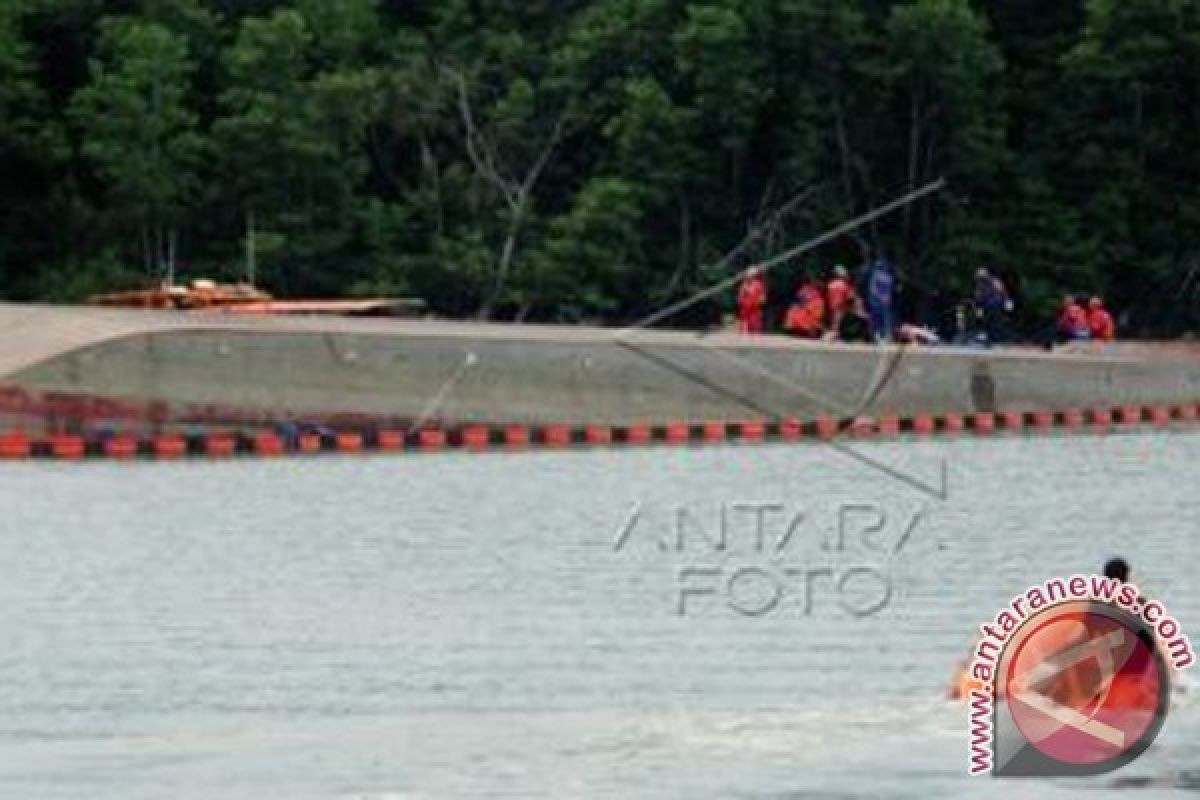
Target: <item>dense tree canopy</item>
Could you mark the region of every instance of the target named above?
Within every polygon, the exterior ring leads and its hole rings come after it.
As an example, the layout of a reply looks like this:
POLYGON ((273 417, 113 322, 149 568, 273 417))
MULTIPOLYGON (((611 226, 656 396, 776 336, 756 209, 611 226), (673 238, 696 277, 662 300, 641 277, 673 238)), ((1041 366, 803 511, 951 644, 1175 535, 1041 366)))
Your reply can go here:
MULTIPOLYGON (((1024 329, 1033 330, 1061 291, 1104 293, 1132 330, 1166 333, 1200 328, 1200 147, 1200 0, 691 0, 306 0, 203 3, 198 0, 6 0, 0 14, 0 298, 73 300, 92 292, 145 285, 167 276, 236 279, 247 274, 247 237, 253 232, 256 279, 282 295, 408 293, 425 297, 438 313, 510 319, 618 322, 636 317, 939 177, 947 189, 849 235, 771 275, 779 295, 802 273, 885 253, 901 268, 907 314, 932 319, 947 298, 968 290, 976 267, 992 266, 1017 290, 1024 329)), ((677 323, 710 321, 721 309, 705 306, 677 323)))

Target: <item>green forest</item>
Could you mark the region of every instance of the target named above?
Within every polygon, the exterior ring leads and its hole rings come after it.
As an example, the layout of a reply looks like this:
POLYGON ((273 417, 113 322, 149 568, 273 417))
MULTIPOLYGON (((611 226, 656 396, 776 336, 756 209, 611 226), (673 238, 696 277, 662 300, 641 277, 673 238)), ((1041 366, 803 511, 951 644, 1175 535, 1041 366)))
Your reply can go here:
MULTIPOLYGON (((217 0, 4 0, 0 13, 0 298, 72 302, 95 292, 155 285, 165 277, 240 280, 247 274, 247 232, 253 231, 257 283, 279 296, 405 295, 424 298, 437 314, 485 319, 614 323, 637 318, 938 178, 947 188, 786 265, 771 274, 773 295, 785 301, 799 275, 885 254, 901 271, 907 315, 926 320, 971 287, 976 267, 992 267, 1013 289, 1023 331, 1048 319, 1063 291, 1104 295, 1128 331, 1146 335, 1180 334, 1200 327, 1200 0, 705 0, 217 0)), ((704 326, 732 304, 732 295, 672 323, 704 326)))

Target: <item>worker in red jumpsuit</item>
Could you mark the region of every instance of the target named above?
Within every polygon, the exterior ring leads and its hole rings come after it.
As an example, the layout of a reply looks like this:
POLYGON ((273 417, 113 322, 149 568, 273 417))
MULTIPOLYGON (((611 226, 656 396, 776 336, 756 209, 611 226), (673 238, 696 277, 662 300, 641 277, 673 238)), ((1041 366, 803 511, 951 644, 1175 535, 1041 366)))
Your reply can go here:
POLYGON ((737 301, 737 311, 740 333, 749 334, 759 334, 763 332, 764 324, 764 311, 768 298, 767 288, 761 269, 753 268, 747 272, 740 286, 737 301))
POLYGON ((1088 316, 1091 339, 1099 341, 1114 341, 1116 337, 1115 323, 1110 313, 1105 309, 1103 301, 1100 297, 1094 297, 1090 299, 1088 316))
POLYGON ((845 267, 839 265, 835 267, 833 279, 829 282, 826 288, 830 318, 829 328, 833 337, 838 338, 846 314, 854 309, 859 300, 845 267))
POLYGON ((824 331, 825 301, 822 292, 814 282, 808 281, 798 290, 796 301, 790 308, 785 319, 785 331, 791 335, 800 338, 816 339, 821 337, 824 331))
POLYGON ((1063 298, 1062 310, 1058 323, 1058 337, 1060 341, 1064 342, 1090 340, 1091 336, 1091 330, 1087 312, 1075 297, 1068 295, 1063 298))

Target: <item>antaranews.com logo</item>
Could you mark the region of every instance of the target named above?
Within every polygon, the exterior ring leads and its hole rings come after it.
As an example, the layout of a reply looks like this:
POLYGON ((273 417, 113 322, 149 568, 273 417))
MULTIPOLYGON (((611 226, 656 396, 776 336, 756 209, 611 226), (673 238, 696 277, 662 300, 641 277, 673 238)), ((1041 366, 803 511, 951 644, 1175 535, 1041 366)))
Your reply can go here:
POLYGON ((969 668, 968 706, 970 731, 969 770, 971 775, 1020 776, 1086 776, 1108 773, 1132 762, 1148 749, 1160 732, 1168 712, 1172 671, 1188 668, 1195 662, 1191 645, 1178 623, 1159 602, 1145 598, 1135 585, 1106 577, 1077 575, 1070 578, 1050 580, 1018 596, 990 623, 984 625, 969 668))

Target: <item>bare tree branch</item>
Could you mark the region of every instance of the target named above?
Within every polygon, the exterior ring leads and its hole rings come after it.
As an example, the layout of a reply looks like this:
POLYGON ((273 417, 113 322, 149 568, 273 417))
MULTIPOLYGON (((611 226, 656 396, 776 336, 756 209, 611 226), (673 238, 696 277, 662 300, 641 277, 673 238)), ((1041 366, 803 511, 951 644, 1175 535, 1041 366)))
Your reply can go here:
POLYGON ((457 102, 464 131, 464 143, 467 154, 478 174, 494 186, 500 193, 509 207, 511 213, 516 213, 518 200, 515 181, 502 175, 496 165, 497 160, 489 141, 481 133, 475 122, 466 80, 462 73, 448 67, 442 67, 442 71, 455 85, 457 92, 457 102))
POLYGON ((527 193, 532 190, 549 162, 561 139, 570 111, 569 107, 565 107, 556 120, 548 140, 522 184, 522 190, 527 193))
POLYGON ((508 209, 507 229, 497 259, 491 288, 479 311, 479 317, 488 318, 502 294, 510 275, 518 241, 526 220, 532 196, 538 182, 553 156, 563 136, 571 110, 569 105, 559 114, 548 137, 531 166, 520 180, 503 174, 494 142, 481 131, 474 118, 466 78, 461 72, 445 66, 441 70, 455 85, 460 116, 464 127, 464 144, 469 159, 479 175, 499 191, 508 209))
POLYGON ((819 188, 820 184, 807 187, 769 214, 766 220, 751 226, 745 237, 731 250, 715 264, 717 272, 722 272, 747 249, 775 227, 799 205, 819 188))

